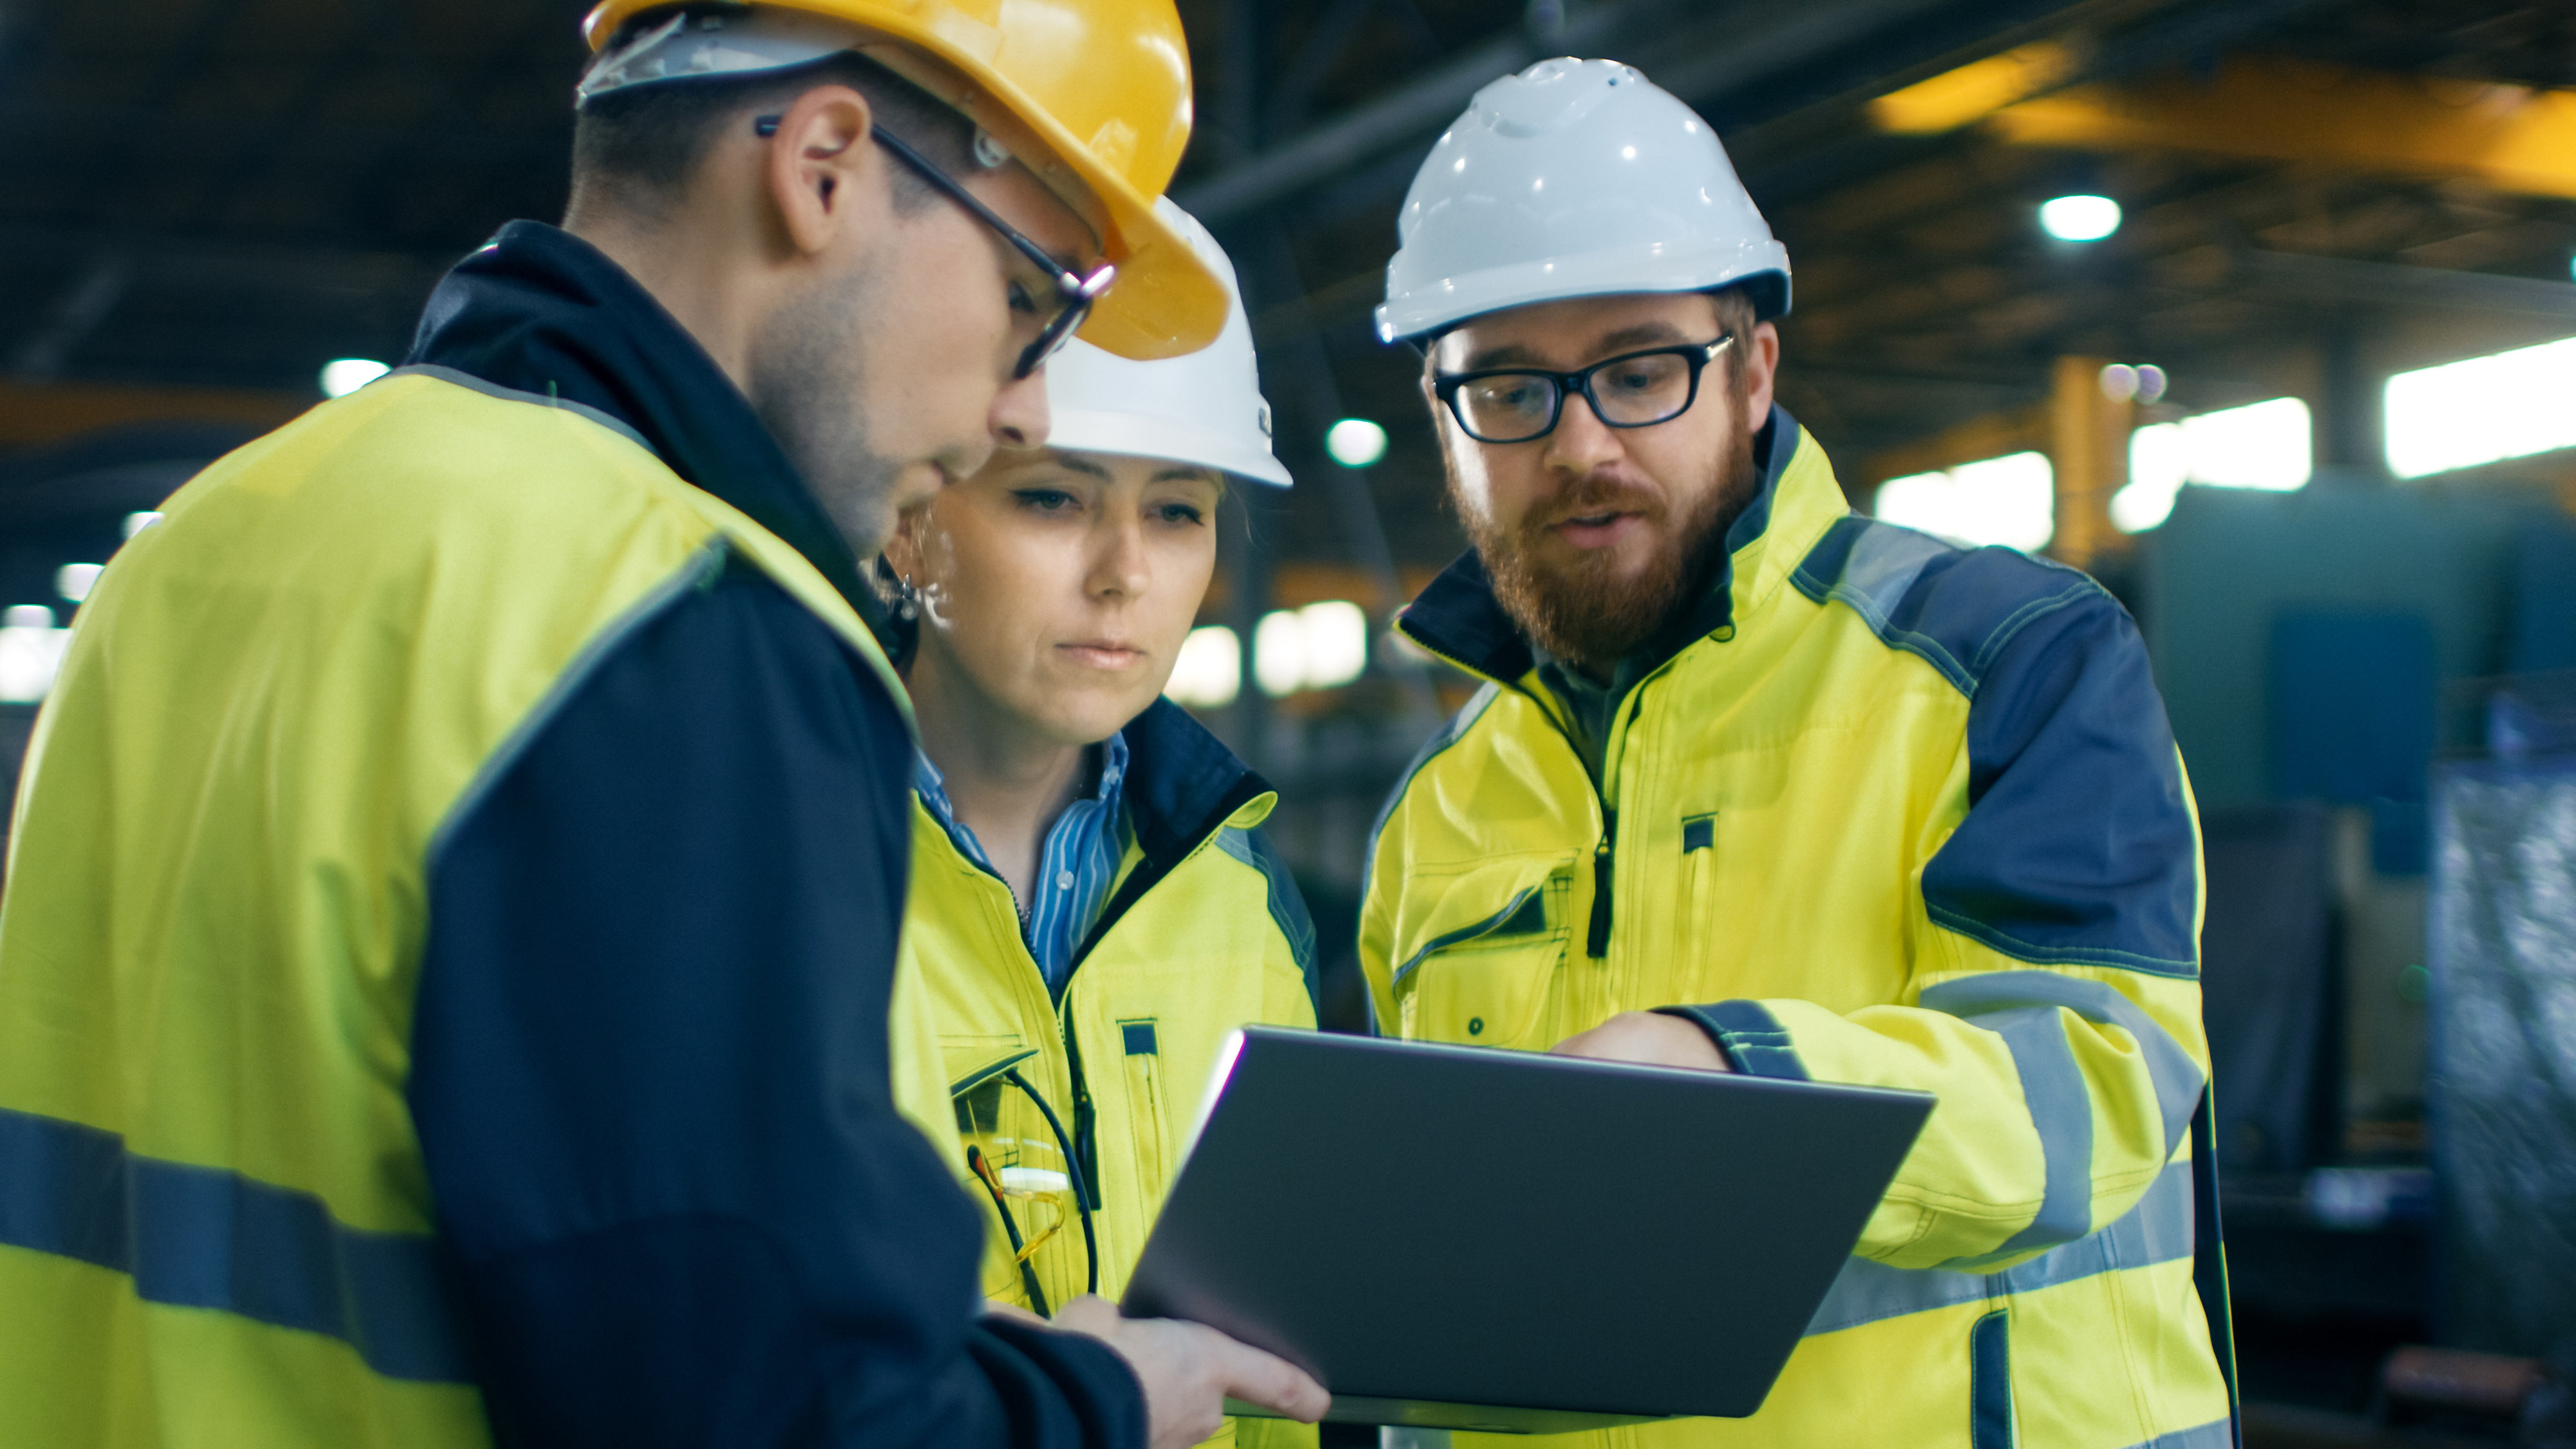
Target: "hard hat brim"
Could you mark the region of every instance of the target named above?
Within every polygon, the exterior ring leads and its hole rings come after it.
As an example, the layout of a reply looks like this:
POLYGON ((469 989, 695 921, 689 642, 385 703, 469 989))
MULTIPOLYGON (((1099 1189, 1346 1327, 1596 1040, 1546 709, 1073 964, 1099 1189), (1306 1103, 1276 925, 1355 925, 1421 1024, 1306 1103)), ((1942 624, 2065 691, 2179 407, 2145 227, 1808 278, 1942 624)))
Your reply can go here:
POLYGON ((1290 487, 1293 476, 1267 449, 1255 448, 1214 428, 1190 426, 1163 419, 1084 409, 1059 409, 1054 412, 1046 447, 1059 450, 1153 459, 1209 468, 1265 485, 1290 487))
POLYGON ((1791 277, 1785 247, 1773 240, 1678 257, 1659 247, 1634 247, 1626 253, 1600 253, 1566 261, 1530 262, 1442 279, 1378 306, 1375 320, 1381 340, 1392 343, 1446 330, 1477 317, 1526 306, 1582 297, 1662 293, 1704 292, 1742 285, 1755 291, 1760 321, 1787 314, 1791 277))
MULTIPOLYGON (((1151 361, 1195 352, 1212 342, 1224 324, 1228 304, 1224 287, 1178 231, 1154 213, 1154 198, 1141 193, 992 64, 980 37, 955 35, 898 15, 882 13, 863 23, 862 28, 925 53, 953 70, 994 103, 1050 153, 1045 159, 1073 172, 1106 216, 1103 257, 1118 267, 1118 275, 1077 335, 1115 356, 1151 361)), ((629 17, 671 0, 604 0, 583 20, 584 38, 596 53, 629 17)), ((848 21, 846 12, 832 6, 799 4, 797 0, 762 0, 791 9, 807 9, 848 21)), ((1043 179, 1047 168, 1031 166, 1043 179)))

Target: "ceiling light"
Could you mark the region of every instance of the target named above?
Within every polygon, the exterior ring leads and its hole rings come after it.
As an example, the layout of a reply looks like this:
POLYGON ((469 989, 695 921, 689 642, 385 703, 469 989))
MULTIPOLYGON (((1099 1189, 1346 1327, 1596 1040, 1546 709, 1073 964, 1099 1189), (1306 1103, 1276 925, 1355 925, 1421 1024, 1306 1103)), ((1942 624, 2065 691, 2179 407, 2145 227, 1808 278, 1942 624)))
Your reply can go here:
POLYGON ((101 564, 76 562, 63 565, 56 572, 56 591, 63 599, 76 603, 85 601, 104 568, 101 564))
POLYGON ((388 373, 390 367, 381 361, 361 358, 341 358, 325 364, 319 375, 320 386, 326 397, 337 399, 354 392, 388 373))
POLYGON ((1345 418, 1332 425, 1326 436, 1326 449, 1336 462, 1351 468, 1365 468, 1377 462, 1385 454, 1387 438, 1384 429, 1374 422, 1359 418, 1345 418))
POLYGON ((1235 630, 1219 625, 1191 629, 1180 648, 1164 692, 1180 704, 1219 709, 1233 703, 1238 696, 1241 680, 1241 646, 1235 630))
POLYGON ((2109 197, 2087 194, 2074 194, 2053 198, 2039 207, 2039 218, 2042 229, 2058 240, 2070 242, 2092 242, 2106 238, 2118 230, 2123 214, 2118 203, 2109 197))

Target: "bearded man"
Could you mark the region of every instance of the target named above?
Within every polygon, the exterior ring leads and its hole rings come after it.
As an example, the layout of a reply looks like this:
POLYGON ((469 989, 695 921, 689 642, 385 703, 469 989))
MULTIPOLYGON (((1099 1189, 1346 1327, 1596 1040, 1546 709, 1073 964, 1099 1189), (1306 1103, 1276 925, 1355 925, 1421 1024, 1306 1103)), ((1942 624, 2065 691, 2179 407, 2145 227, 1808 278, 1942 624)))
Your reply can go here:
MULTIPOLYGON (((1381 1024, 1412 1038, 1933 1092, 1939 1104, 1762 1409, 1748 1420, 1672 1420, 1599 1435, 1621 1445, 2216 1447, 2231 1442, 2231 1397, 2195 1283, 2194 1121, 2208 1079, 2197 983, 2199 872, 2194 806, 2138 634, 2124 610, 2086 576, 2000 548, 1971 549, 1852 515, 1819 445, 1773 402, 1789 267, 1706 123, 1626 65, 1560 59, 1488 86, 1425 161, 1405 208, 1380 333, 1419 345, 1454 504, 1475 545, 1402 615, 1413 641, 1487 681, 1400 782, 1374 834, 1359 944, 1381 1024)), ((1673 1123, 1672 1152, 1719 1151, 1673 1123)))

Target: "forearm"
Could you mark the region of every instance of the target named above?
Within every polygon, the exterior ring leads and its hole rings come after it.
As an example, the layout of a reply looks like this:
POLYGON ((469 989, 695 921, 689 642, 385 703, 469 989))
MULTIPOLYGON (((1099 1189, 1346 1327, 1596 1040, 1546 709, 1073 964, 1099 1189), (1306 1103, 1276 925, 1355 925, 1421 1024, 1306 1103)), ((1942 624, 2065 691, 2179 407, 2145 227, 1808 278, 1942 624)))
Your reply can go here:
POLYGON ((1915 1005, 1872 1006, 1846 1015, 1803 1001, 1732 1002, 1693 1008, 1684 1013, 1712 1031, 1740 1069, 1758 1074, 1930 1091, 1940 1103, 1861 1239, 1859 1253, 1904 1267, 1992 1268, 2083 1236, 2128 1212, 2184 1144, 2189 1116, 2206 1080, 2195 985, 2102 968, 2040 969, 2000 960, 1994 970, 1942 977, 1921 988, 1915 1005))

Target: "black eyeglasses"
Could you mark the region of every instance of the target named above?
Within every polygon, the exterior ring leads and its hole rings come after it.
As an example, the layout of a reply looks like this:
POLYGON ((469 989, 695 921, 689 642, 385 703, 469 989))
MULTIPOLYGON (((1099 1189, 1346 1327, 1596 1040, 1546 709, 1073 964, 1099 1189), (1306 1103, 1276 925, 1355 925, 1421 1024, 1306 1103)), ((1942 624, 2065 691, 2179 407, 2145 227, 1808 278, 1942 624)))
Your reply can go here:
POLYGON ((1434 376, 1434 391, 1470 437, 1486 443, 1518 443, 1542 438, 1557 428, 1567 396, 1580 393, 1605 427, 1643 428, 1675 418, 1693 406, 1703 369, 1736 339, 1730 332, 1708 343, 1643 350, 1612 357, 1571 373, 1529 368, 1496 369, 1434 376))
MULTIPOLYGON (((870 136, 929 183, 1000 234, 1008 243, 1052 277, 1058 294, 1059 310, 1045 322, 1036 339, 1023 350, 1013 372, 1014 379, 1025 379, 1069 341, 1116 278, 1115 264, 1103 263, 1086 276, 1069 270, 1039 244, 1015 228, 913 148, 879 126, 872 126, 870 136)), ((769 114, 755 119, 755 131, 763 137, 775 137, 782 117, 769 114)))

